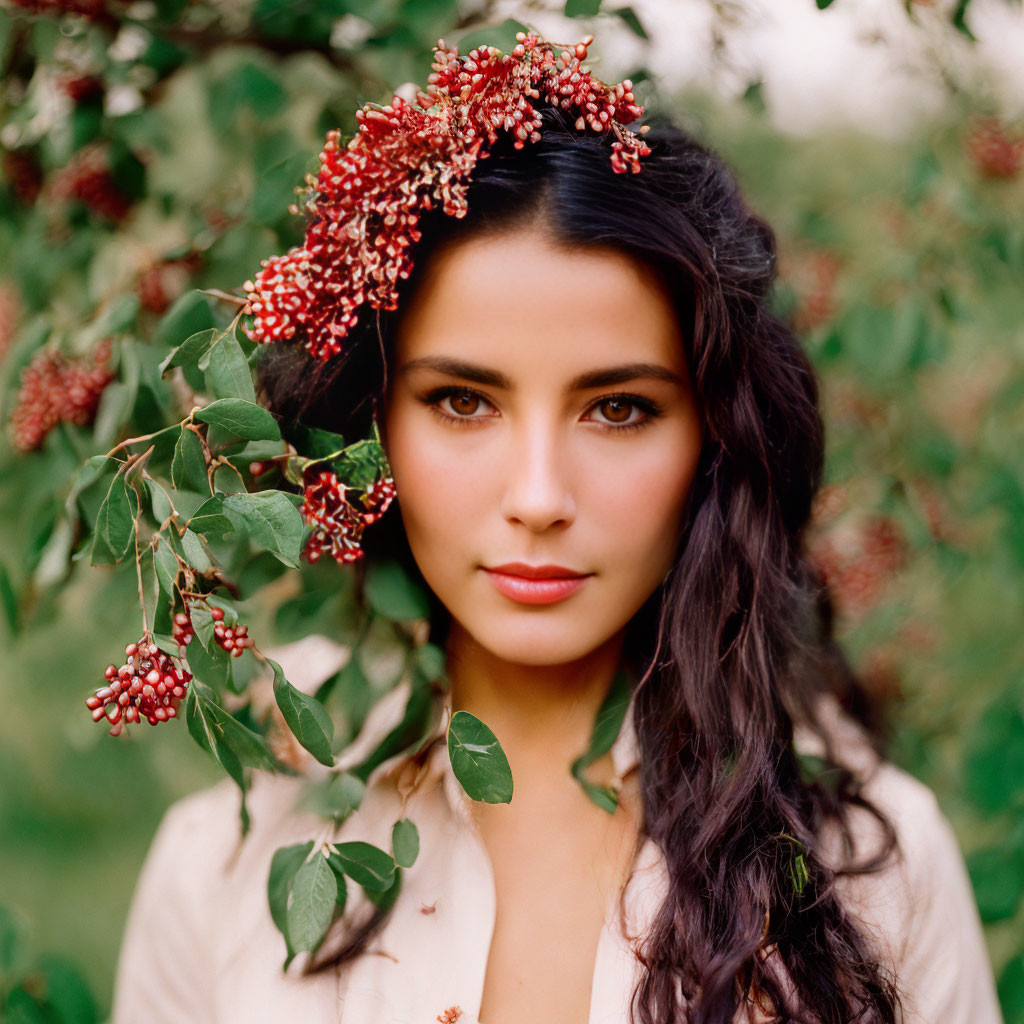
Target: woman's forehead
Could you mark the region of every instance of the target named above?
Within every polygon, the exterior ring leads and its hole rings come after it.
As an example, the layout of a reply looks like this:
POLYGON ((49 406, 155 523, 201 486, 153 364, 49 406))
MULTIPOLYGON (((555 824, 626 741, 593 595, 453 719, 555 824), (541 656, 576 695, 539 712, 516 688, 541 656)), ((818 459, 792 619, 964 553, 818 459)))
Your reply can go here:
POLYGON ((658 275, 640 261, 615 247, 561 247, 541 232, 520 230, 464 240, 436 254, 401 324, 397 351, 399 366, 437 356, 500 368, 508 378, 541 362, 554 372, 574 378, 592 369, 627 363, 661 364, 678 373, 686 363, 675 308, 658 275))

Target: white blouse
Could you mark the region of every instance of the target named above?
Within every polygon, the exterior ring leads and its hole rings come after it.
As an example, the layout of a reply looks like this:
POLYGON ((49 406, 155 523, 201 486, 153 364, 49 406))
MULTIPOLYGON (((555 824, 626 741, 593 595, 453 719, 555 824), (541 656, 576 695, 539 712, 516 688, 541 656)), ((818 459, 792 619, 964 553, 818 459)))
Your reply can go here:
MULTIPOLYGON (((283 972, 285 945, 270 916, 265 885, 275 849, 323 836, 325 820, 294 806, 300 787, 294 778, 258 772, 248 799, 252 828, 240 841, 238 789, 230 779, 178 801, 166 813, 143 865, 126 926, 116 978, 112 1024, 431 1024, 436 1021, 478 1024, 497 903, 491 865, 465 794, 452 771, 445 742, 449 704, 424 764, 398 754, 373 770, 360 808, 330 834, 332 841, 364 840, 390 850, 391 827, 406 816, 420 829, 420 853, 412 868, 403 869, 402 889, 388 919, 365 952, 339 969, 302 977, 303 953, 283 972)), ((981 924, 958 844, 930 789, 891 763, 878 761, 855 724, 830 699, 822 704, 848 763, 868 778, 864 791, 895 823, 904 856, 878 873, 837 879, 838 894, 896 976, 905 1009, 904 1024, 1002 1024, 981 924)), ((664 858, 649 838, 642 845, 624 890, 622 916, 616 899, 609 907, 599 940, 592 980, 589 1024, 627 1024, 629 1000, 642 972, 635 952, 667 889, 664 858)), ((348 651, 322 636, 312 636, 271 653, 294 685, 309 692, 346 662, 348 651)), ((401 716, 409 690, 405 681, 373 707, 360 734, 337 761, 350 768, 364 759, 401 716)), ((619 780, 639 766, 631 705, 610 755, 619 780)), ((868 812, 853 810, 858 860, 876 849, 882 833, 868 812)), ((802 752, 821 753, 817 736, 798 728, 795 747, 802 752)), ((352 885, 346 914, 372 910, 358 886, 352 885)), ((311 761, 308 774, 327 771, 311 761)), ((830 847, 839 861, 837 834, 830 847)))

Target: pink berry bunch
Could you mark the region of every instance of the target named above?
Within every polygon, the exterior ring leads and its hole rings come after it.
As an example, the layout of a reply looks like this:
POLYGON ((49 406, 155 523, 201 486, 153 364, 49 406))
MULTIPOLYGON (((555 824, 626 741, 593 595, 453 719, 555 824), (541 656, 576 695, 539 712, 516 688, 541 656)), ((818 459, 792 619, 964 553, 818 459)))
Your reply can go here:
MULTIPOLYGON (((214 637, 217 644, 234 657, 240 657, 246 648, 254 647, 254 641, 248 634, 248 627, 244 624, 228 625, 224 623, 225 614, 222 608, 214 607, 209 611, 214 622, 214 637)), ((194 628, 188 611, 175 613, 172 625, 172 634, 179 647, 186 647, 194 637, 194 628)))
POLYGON ((1018 177, 1024 165, 1024 136, 1010 137, 1005 126, 996 118, 978 118, 973 124, 966 141, 967 154, 985 177, 1001 179, 1011 179, 1018 177))
POLYGON ((398 281, 409 277, 412 267, 411 249, 421 236, 417 225, 422 212, 439 207, 453 217, 465 216, 470 174, 501 131, 514 134, 515 149, 539 140, 541 119, 530 100, 542 99, 576 115, 576 129, 615 134, 610 162, 616 173, 640 171, 639 157, 651 153, 638 137, 621 125, 642 116, 629 80, 608 87, 582 66, 592 35, 570 49, 561 49, 531 33, 519 33, 511 55, 486 46, 462 56, 439 39, 426 92, 418 91, 412 104, 396 94, 389 105, 365 104, 355 115, 360 128, 346 144, 336 129, 327 134, 317 178, 309 178, 305 208, 311 215, 303 244, 262 262, 260 272, 245 284, 248 337, 263 344, 301 338, 312 357, 325 361, 342 350, 342 340, 355 325, 364 302, 377 309, 396 309, 398 281))
POLYGON ((311 563, 317 562, 325 550, 340 564, 354 562, 364 554, 361 544, 362 535, 366 526, 378 520, 388 508, 395 495, 394 481, 389 476, 373 482, 356 502, 348 500, 348 489, 333 472, 324 470, 318 473, 315 480, 305 485, 301 510, 304 520, 314 528, 303 551, 303 557, 311 563))
POLYGON ((85 426, 93 421, 102 393, 115 375, 105 364, 111 352, 109 341, 98 344, 90 360, 68 360, 58 352, 47 351, 39 352, 22 372, 21 383, 12 417, 14 447, 24 453, 40 448, 49 432, 61 421, 85 426))
POLYGON ((105 719, 111 726, 110 735, 118 736, 125 724, 134 724, 143 719, 154 725, 176 717, 180 701, 185 697, 192 675, 172 657, 161 651, 146 632, 137 642, 128 644, 125 649, 125 662, 119 667, 109 664, 104 673, 106 684, 85 700, 95 723, 105 719))
POLYGON ((214 629, 215 642, 234 657, 240 657, 245 649, 254 645, 252 638, 248 636, 248 627, 242 623, 232 626, 224 624, 225 612, 220 608, 214 606, 211 610, 211 616, 215 622, 214 629))

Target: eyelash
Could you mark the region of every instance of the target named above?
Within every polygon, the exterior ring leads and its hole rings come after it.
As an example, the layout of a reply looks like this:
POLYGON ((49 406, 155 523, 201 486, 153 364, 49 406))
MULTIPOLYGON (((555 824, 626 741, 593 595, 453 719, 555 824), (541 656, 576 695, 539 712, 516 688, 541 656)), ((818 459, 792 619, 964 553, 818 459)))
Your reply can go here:
MULTIPOLYGON (((479 421, 480 417, 455 416, 443 411, 439 403, 445 399, 454 395, 469 395, 477 398, 484 402, 488 401, 483 395, 471 388, 456 386, 444 386, 431 391, 420 399, 437 416, 443 421, 461 427, 471 426, 479 421)), ((606 423, 598 424, 604 429, 614 432, 623 432, 638 429, 648 425, 661 414, 661 409, 651 400, 641 396, 627 393, 617 393, 604 396, 592 403, 590 409, 612 400, 625 401, 645 412, 645 418, 629 423, 620 424, 606 423)))

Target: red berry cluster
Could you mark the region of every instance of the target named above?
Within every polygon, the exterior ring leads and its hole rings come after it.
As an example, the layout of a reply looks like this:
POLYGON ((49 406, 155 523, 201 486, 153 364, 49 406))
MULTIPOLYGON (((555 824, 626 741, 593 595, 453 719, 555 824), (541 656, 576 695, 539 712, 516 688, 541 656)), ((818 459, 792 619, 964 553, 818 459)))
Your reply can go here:
POLYGON ((217 643, 234 657, 241 656, 246 647, 253 647, 253 639, 247 635, 247 626, 243 624, 232 626, 222 623, 225 616, 223 609, 215 607, 210 610, 215 623, 214 630, 214 636, 217 643))
POLYGON ((119 667, 108 665, 104 674, 108 683, 85 701, 95 723, 105 719, 111 726, 110 735, 119 736, 124 724, 134 724, 144 718, 152 725, 174 718, 181 700, 185 697, 192 675, 173 658, 162 651, 153 643, 150 634, 145 633, 138 642, 129 644, 125 649, 126 661, 119 667))
POLYGON ((1010 138, 1005 127, 997 118, 980 118, 975 120, 967 137, 966 148, 968 155, 984 176, 991 178, 1011 179, 1017 177, 1024 166, 1024 136, 1010 138))
MULTIPOLYGON (((212 607, 210 613, 215 623, 214 630, 214 637, 217 644, 234 657, 240 657, 246 648, 253 647, 255 643, 248 634, 248 626, 240 623, 233 626, 223 624, 225 614, 222 608, 212 607)), ((188 646, 194 635, 194 630, 188 610, 175 614, 172 627, 173 637, 180 647, 188 646)))
POLYGON ((25 205, 32 205, 36 200, 42 188, 43 180, 42 170, 38 162, 30 152, 20 150, 6 151, 3 155, 3 174, 16 198, 25 205))
POLYGON ((142 307, 156 314, 162 314, 177 297, 187 288, 192 275, 198 267, 199 259, 193 255, 179 260, 164 260, 151 264, 141 272, 137 282, 136 289, 142 307))
POLYGON ((426 92, 418 90, 413 104, 395 94, 390 105, 366 104, 355 114, 360 130, 344 145, 339 131, 328 132, 317 179, 310 178, 305 206, 311 216, 303 245, 262 262, 260 272, 244 285, 251 322, 245 329, 252 340, 266 344, 301 337, 311 356, 324 361, 342 350, 342 340, 358 321, 358 308, 367 302, 375 309, 396 309, 398 281, 409 277, 412 267, 411 248, 421 238, 417 224, 422 211, 441 207, 448 216, 465 216, 470 174, 501 131, 514 133, 516 149, 540 139, 541 118, 529 100, 541 99, 577 115, 576 128, 615 134, 610 163, 616 173, 640 171, 639 157, 651 153, 638 137, 621 126, 643 115, 628 79, 614 86, 605 85, 581 65, 593 36, 556 55, 554 45, 522 31, 511 55, 489 46, 471 50, 465 57, 439 39, 426 92))
POLYGON ((347 496, 348 489, 332 471, 320 471, 314 482, 305 485, 301 510, 304 520, 314 528, 304 548, 303 557, 311 563, 317 562, 325 550, 340 564, 356 561, 364 554, 361 544, 362 535, 366 526, 378 520, 390 505, 395 495, 394 481, 390 476, 373 482, 354 504, 347 496))
POLYGON ((75 153, 69 163, 56 174, 51 184, 50 194, 54 200, 76 199, 84 203, 91 211, 104 218, 114 221, 121 220, 127 213, 131 205, 131 200, 121 192, 110 174, 106 152, 100 147, 88 147, 75 153))
POLYGON ((839 275, 840 265, 834 256, 828 252, 818 251, 809 256, 805 270, 808 280, 802 302, 795 318, 794 326, 799 333, 814 329, 828 322, 834 315, 836 308, 835 288, 839 275))
POLYGON ((114 377, 114 373, 105 365, 110 356, 111 348, 108 340, 95 347, 91 360, 68 360, 57 352, 47 351, 39 352, 22 372, 21 383, 12 417, 14 434, 13 445, 20 451, 27 452, 40 448, 49 432, 61 421, 86 426, 94 419, 102 393, 114 377))
POLYGON ((94 75, 85 75, 77 73, 69 73, 57 77, 56 85, 71 99, 76 103, 88 100, 101 95, 104 91, 104 84, 102 79, 94 75))
POLYGON ((841 610, 855 614, 864 613, 876 604, 893 575, 906 564, 908 553, 906 539, 893 520, 884 516, 875 516, 852 528, 837 527, 810 544, 810 553, 819 566, 841 610))

